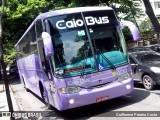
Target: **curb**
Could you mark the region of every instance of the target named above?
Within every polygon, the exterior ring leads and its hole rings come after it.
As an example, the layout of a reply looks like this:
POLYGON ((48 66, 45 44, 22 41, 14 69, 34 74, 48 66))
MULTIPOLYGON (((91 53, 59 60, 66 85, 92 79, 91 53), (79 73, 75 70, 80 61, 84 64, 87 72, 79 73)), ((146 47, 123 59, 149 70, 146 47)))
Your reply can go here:
MULTIPOLYGON (((14 92, 12 87, 10 86, 12 85, 9 85, 11 98, 12 100, 13 110, 19 112, 17 111, 22 111, 23 109, 19 102, 17 101, 14 95, 14 92)), ((22 118, 22 117, 15 117, 15 120, 23 119, 22 118)))
POLYGON ((11 85, 9 85, 11 97, 13 106, 13 110, 16 111, 21 111, 21 107, 20 107, 18 102, 15 97, 13 93, 14 93, 13 89, 12 89, 11 85))
MULTIPOLYGON (((24 111, 23 107, 22 106, 19 101, 18 101, 14 95, 14 91, 15 92, 12 87, 12 85, 9 85, 10 89, 11 99, 12 99, 13 107, 14 111, 19 112, 24 111)), ((25 120, 29 120, 29 118, 27 117, 17 116, 19 117, 15 117, 15 120, 23 120, 21 119, 25 120)))

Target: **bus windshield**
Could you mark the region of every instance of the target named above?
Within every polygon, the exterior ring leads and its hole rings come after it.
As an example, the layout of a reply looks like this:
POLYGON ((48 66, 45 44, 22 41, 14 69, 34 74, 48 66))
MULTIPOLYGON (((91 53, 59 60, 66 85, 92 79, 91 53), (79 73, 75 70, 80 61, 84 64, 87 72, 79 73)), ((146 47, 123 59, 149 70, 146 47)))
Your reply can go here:
POLYGON ((94 11, 95 12, 78 13, 74 14, 70 14, 52 17, 45 19, 46 31, 50 33, 53 41, 54 51, 54 55, 51 59, 54 71, 56 77, 68 77, 91 73, 108 69, 110 69, 114 66, 115 68, 119 66, 123 65, 127 63, 126 50, 124 39, 113 11, 102 11, 98 13, 94 11))

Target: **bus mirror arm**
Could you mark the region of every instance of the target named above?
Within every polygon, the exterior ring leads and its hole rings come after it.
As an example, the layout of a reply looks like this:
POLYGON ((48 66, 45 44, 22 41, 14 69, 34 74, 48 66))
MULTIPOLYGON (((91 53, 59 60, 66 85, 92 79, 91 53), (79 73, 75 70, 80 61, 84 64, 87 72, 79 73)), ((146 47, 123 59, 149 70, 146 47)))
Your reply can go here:
POLYGON ((123 27, 128 27, 130 30, 132 34, 134 42, 135 41, 139 41, 140 39, 140 34, 138 29, 135 24, 129 21, 120 21, 120 26, 123 27))
POLYGON ((44 47, 45 55, 48 56, 53 56, 54 54, 52 40, 50 34, 47 32, 42 32, 42 36, 44 47))

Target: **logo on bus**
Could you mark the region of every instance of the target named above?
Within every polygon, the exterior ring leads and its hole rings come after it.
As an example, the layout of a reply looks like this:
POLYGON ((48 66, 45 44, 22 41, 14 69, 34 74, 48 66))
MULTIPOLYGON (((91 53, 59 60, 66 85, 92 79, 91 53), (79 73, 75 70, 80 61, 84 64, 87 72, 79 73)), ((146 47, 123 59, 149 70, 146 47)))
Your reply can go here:
MULTIPOLYGON (((74 20, 76 19, 73 19, 69 21, 64 22, 66 21, 64 20, 57 21, 56 26, 58 29, 62 29, 73 28, 80 27, 84 25, 84 21, 80 19, 74 20)), ((90 16, 86 17, 85 16, 86 24, 89 25, 101 24, 105 24, 109 23, 109 21, 108 16, 98 17, 98 18, 90 16)))
POLYGON ((104 65, 102 63, 98 65, 99 69, 99 70, 103 70, 104 69, 104 65))
POLYGON ((117 75, 120 75, 128 72, 129 71, 125 68, 123 69, 119 69, 115 71, 117 71, 117 75))

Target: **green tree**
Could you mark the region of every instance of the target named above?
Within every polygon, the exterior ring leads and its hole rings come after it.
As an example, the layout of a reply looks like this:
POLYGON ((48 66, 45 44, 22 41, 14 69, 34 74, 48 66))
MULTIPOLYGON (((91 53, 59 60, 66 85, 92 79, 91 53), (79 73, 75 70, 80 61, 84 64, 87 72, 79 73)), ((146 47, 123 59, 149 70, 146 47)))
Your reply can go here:
POLYGON ((117 8, 115 8, 115 10, 117 14, 118 15, 122 15, 118 17, 121 19, 129 20, 136 23, 137 25, 137 18, 139 18, 145 15, 144 14, 144 13, 142 9, 141 8, 141 3, 140 5, 141 1, 139 0, 133 0, 135 1, 131 0, 111 0, 110 3, 112 5, 109 5, 115 7, 117 3, 118 5, 119 3, 119 7, 117 8))
POLYGON ((133 0, 135 1, 131 0, 96 0, 92 1, 84 0, 72 0, 72 3, 69 3, 73 5, 70 7, 79 6, 92 6, 103 5, 103 6, 107 5, 114 8, 117 15, 121 15, 120 14, 122 15, 118 17, 121 19, 129 20, 136 23, 137 25, 136 19, 140 17, 144 16, 144 14, 140 6, 140 4, 141 0, 133 0), (118 8, 115 6, 119 6, 118 8))
POLYGON ((153 31, 153 26, 150 20, 150 19, 147 18, 142 21, 141 22, 139 25, 140 31, 141 33, 145 33, 147 31, 153 31))
POLYGON ((3 23, 3 27, 4 33, 3 31, 3 36, 5 47, 5 54, 4 58, 7 63, 10 64, 14 61, 16 54, 14 47, 15 43, 17 42, 24 32, 28 27, 37 15, 44 12, 48 12, 50 10, 55 9, 55 5, 57 5, 57 3, 53 0, 54 1, 46 0, 40 0, 42 1, 36 0, 7 0, 6 3, 6 7, 5 12, 3 17, 4 19, 3 23))

